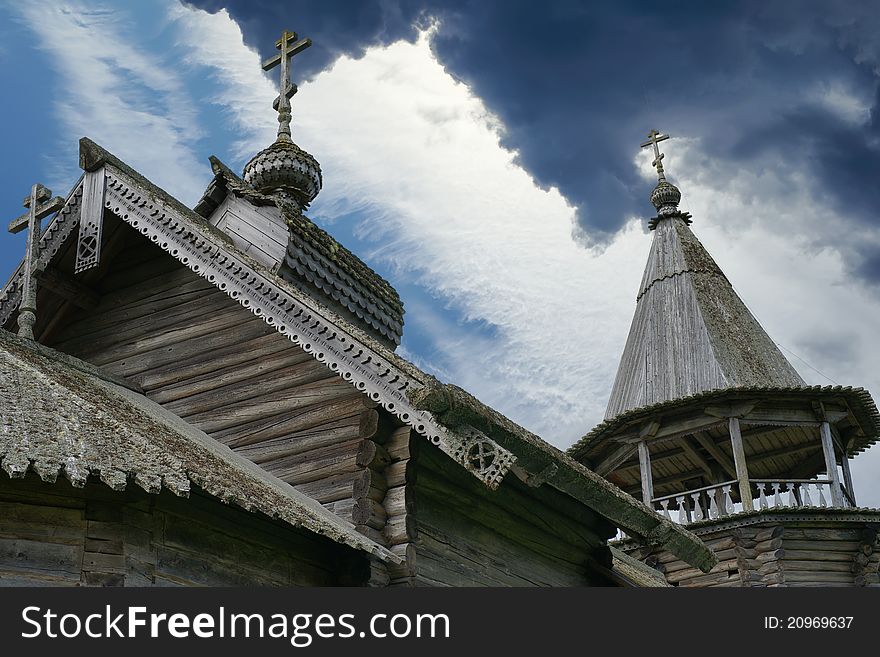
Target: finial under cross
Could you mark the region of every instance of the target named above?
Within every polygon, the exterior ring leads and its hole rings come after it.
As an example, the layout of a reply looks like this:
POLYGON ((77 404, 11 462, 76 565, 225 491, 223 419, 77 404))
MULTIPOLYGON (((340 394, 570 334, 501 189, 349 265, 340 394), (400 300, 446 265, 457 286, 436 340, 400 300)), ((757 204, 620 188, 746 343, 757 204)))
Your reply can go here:
POLYGON ((655 158, 652 164, 657 170, 659 180, 664 181, 666 180, 664 169, 662 163, 664 156, 659 150, 658 143, 665 140, 670 139, 668 134, 662 134, 656 130, 651 130, 648 134, 649 139, 641 144, 642 148, 653 146, 655 158))
POLYGON ((52 198, 51 191, 37 182, 32 187, 30 196, 25 198, 23 204, 28 211, 10 222, 8 229, 12 234, 28 229, 26 253, 24 261, 23 283, 18 318, 18 336, 34 340, 33 328, 36 318, 37 276, 39 272, 39 242, 41 235, 41 219, 54 213, 63 207, 64 199, 60 197, 52 198))
POLYGON ((262 64, 263 71, 268 71, 281 64, 279 91, 279 96, 275 99, 273 106, 278 113, 279 128, 277 137, 279 141, 291 141, 290 121, 292 116, 291 111, 290 99, 297 91, 297 86, 290 81, 290 60, 296 55, 308 48, 312 43, 310 39, 306 38, 299 40, 296 33, 284 30, 280 39, 275 44, 280 53, 265 60, 262 64))

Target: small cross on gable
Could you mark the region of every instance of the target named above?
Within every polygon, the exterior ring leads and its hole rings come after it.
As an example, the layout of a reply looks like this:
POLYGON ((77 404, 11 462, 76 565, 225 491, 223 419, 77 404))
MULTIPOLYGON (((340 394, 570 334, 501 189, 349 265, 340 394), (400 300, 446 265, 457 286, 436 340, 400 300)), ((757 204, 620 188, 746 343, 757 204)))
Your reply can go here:
POLYGON ((31 195, 25 198, 23 204, 28 211, 10 222, 8 228, 11 233, 17 233, 28 228, 26 255, 24 261, 23 284, 18 319, 18 336, 30 339, 34 339, 33 328, 36 321, 36 303, 39 245, 41 234, 41 220, 62 208, 65 200, 60 197, 52 198, 51 191, 38 182, 32 186, 31 195))

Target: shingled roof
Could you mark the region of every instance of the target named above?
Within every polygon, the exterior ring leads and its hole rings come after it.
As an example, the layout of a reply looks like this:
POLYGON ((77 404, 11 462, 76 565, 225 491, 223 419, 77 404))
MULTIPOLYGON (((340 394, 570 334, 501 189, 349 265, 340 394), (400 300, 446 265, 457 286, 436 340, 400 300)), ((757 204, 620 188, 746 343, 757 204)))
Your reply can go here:
MULTIPOLYGON (((106 208, 191 270, 206 279, 321 362, 456 461, 490 488, 497 488, 513 465, 520 476, 531 476, 531 484, 552 486, 592 509, 631 536, 662 545, 689 563, 708 571, 717 559, 697 537, 666 519, 518 425, 459 388, 441 383, 392 351, 386 341, 380 341, 282 277, 238 250, 228 237, 209 224, 203 216, 182 206, 179 202, 99 146, 84 138, 81 142, 81 166, 88 172, 102 171, 106 179, 106 208), (476 445, 495 451, 485 468, 477 468, 467 454, 476 445)), ((18 300, 14 295, 0 294, 0 320, 11 317, 18 300)), ((47 230, 62 235, 52 224, 78 218, 78 210, 65 214, 62 209, 47 230)))
POLYGON ((294 207, 282 201, 280 197, 260 193, 216 157, 211 156, 210 161, 215 176, 194 210, 207 219, 230 193, 256 206, 270 206, 277 207, 289 229, 289 239, 286 256, 278 272, 281 276, 310 294, 316 296, 329 306, 389 343, 399 345, 402 334, 404 310, 403 303, 394 287, 331 236, 294 207))
POLYGON ((46 482, 54 482, 61 473, 75 486, 84 486, 90 476, 96 476, 113 490, 123 490, 132 482, 154 495, 164 488, 179 496, 188 497, 192 483, 221 501, 316 533, 393 563, 401 560, 310 498, 130 388, 123 386, 91 365, 0 329, 0 452, 0 466, 10 477, 23 477, 31 469, 46 482))
POLYGON ((646 407, 712 390, 756 386, 785 388, 803 386, 805 382, 782 354, 739 297, 724 274, 690 229, 687 217, 680 215, 660 219, 652 223, 655 228, 654 238, 637 298, 636 310, 606 411, 606 421, 633 409, 646 407))

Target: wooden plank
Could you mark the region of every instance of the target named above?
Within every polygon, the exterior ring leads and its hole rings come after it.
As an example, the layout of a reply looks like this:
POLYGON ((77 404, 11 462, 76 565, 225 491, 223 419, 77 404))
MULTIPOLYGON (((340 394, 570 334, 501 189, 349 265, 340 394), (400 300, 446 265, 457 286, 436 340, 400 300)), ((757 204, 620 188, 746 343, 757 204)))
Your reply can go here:
POLYGON ((830 490, 832 501, 832 505, 836 508, 840 508, 844 506, 844 500, 841 489, 836 459, 829 422, 827 420, 820 423, 820 433, 826 469, 826 475, 831 481, 830 490))
POLYGON ((654 493, 649 449, 646 441, 642 440, 638 445, 638 452, 640 469, 641 489, 643 502, 651 508, 653 508, 653 501, 654 493))
POLYGON ((711 455, 712 455, 730 477, 733 479, 737 478, 736 468, 734 464, 731 460, 711 438, 706 432, 698 431, 693 434, 702 447, 711 455))
POLYGON ((729 417, 729 429, 736 475, 741 502, 744 512, 752 512, 754 509, 750 485, 747 464, 740 429, 739 421, 737 417, 729 417))

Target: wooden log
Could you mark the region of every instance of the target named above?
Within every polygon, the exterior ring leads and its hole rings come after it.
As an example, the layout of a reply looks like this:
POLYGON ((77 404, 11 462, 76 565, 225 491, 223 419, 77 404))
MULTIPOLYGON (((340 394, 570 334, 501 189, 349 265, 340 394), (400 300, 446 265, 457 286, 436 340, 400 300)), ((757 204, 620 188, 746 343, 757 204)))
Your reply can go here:
POLYGON ((252 421, 211 432, 213 438, 228 445, 234 449, 262 442, 297 438, 319 433, 343 426, 357 427, 357 415, 360 410, 360 399, 356 397, 343 397, 292 411, 279 414, 269 413, 252 421))
POLYGON ((399 427, 393 431, 385 444, 386 449, 392 461, 400 461, 410 459, 410 443, 411 429, 408 427, 399 427))
POLYGON ((351 396, 351 390, 340 387, 341 381, 335 377, 326 379, 320 371, 310 371, 302 375, 301 384, 295 387, 252 398, 193 415, 186 413, 181 414, 189 423, 194 424, 207 433, 211 433, 264 418, 268 415, 279 415, 283 413, 292 412, 346 398, 351 396))
POLYGON ((384 507, 381 503, 367 497, 356 500, 352 500, 353 504, 353 508, 351 514, 353 524, 358 525, 367 525, 379 530, 384 529, 388 516, 384 507))
POLYGON ((775 525, 775 526, 758 530, 753 538, 758 543, 774 538, 781 537, 783 534, 783 525, 775 525))
POLYGON ((784 541, 784 546, 786 550, 811 550, 831 552, 845 552, 851 554, 860 549, 860 545, 857 541, 827 540, 823 541, 813 540, 790 540, 786 537, 784 541))
POLYGON ((370 439, 376 436, 379 424, 379 413, 374 409, 365 409, 361 414, 359 420, 359 426, 360 436, 365 439, 370 439))
POLYGON ((337 501, 351 497, 352 491, 352 479, 354 475, 350 473, 345 473, 328 477, 311 482, 295 485, 297 490, 323 504, 337 501))
POLYGON ((403 564, 388 564, 388 570, 392 581, 397 580, 415 575, 417 571, 417 551, 414 543, 402 543, 388 547, 390 551, 397 556, 405 560, 403 564))
POLYGON ((786 569, 784 574, 785 582, 789 583, 809 582, 816 583, 824 583, 833 582, 854 584, 854 578, 851 573, 831 572, 817 572, 791 571, 786 569))
POLYGON ((334 423, 340 426, 322 427, 301 433, 239 447, 234 450, 258 464, 262 464, 282 458, 299 454, 353 440, 359 438, 359 431, 357 425, 340 423, 334 423))
POLYGON ((393 462, 386 467, 385 472, 385 476, 387 479, 387 485, 390 487, 398 487, 406 484, 410 476, 408 472, 410 460, 408 460, 393 462))
POLYGON ((246 325, 247 331, 239 330, 232 344, 227 344, 203 351, 199 350, 194 343, 191 354, 167 365, 151 368, 139 374, 130 376, 145 390, 149 391, 173 385, 207 374, 216 370, 218 362, 227 367, 252 361, 255 352, 263 357, 288 349, 291 344, 288 340, 276 333, 266 334, 267 327, 251 322, 246 325), (210 352, 210 357, 205 356, 210 352))
MULTIPOLYGON (((228 412, 230 408, 240 408, 260 403, 264 400, 276 400, 282 403, 299 388, 322 381, 337 381, 330 377, 326 366, 311 358, 305 359, 298 357, 292 362, 288 362, 281 376, 275 376, 270 372, 265 373, 251 370, 252 376, 244 378, 233 377, 216 388, 211 388, 186 397, 162 403, 165 407, 183 418, 191 417, 198 421, 204 421, 210 412, 220 409, 224 412, 228 412)), ((334 391, 333 397, 342 397, 340 387, 328 384, 327 388, 334 391)))
POLYGON ((786 559, 801 560, 834 561, 842 561, 848 563, 852 562, 852 553, 836 551, 824 551, 808 549, 809 550, 793 550, 786 547, 785 552, 786 559))
POLYGON ((355 530, 369 538, 380 545, 385 545, 386 541, 383 532, 367 525, 355 525, 355 530))
POLYGON ((388 545, 394 545, 411 542, 416 539, 417 533, 416 524, 412 515, 408 514, 389 517, 384 527, 383 534, 388 545))
POLYGON ((414 509, 414 493, 412 487, 406 484, 388 489, 384 498, 383 503, 384 508, 388 516, 396 516, 411 513, 414 509))
POLYGON ((371 440, 364 440, 359 450, 356 461, 359 466, 373 469, 381 472, 389 462, 390 458, 384 447, 371 440))
POLYGON ((361 441, 356 439, 265 463, 264 466, 267 471, 285 481, 294 485, 307 483, 345 473, 354 473, 359 470, 355 460, 361 441))
POLYGON ((353 480, 352 489, 352 497, 356 499, 361 499, 368 498, 381 503, 384 498, 388 487, 383 475, 375 471, 369 469, 365 469, 356 475, 353 480))
POLYGON ((287 376, 288 368, 294 368, 302 363, 313 361, 312 356, 292 345, 288 348, 268 353, 252 353, 252 361, 225 366, 220 360, 215 369, 199 376, 194 376, 174 386, 168 386, 153 392, 150 396, 152 400, 164 405, 200 395, 206 396, 220 388, 259 378, 277 379, 284 380, 287 376), (284 372, 278 377, 279 370, 284 372))

